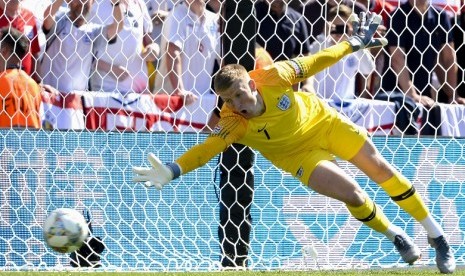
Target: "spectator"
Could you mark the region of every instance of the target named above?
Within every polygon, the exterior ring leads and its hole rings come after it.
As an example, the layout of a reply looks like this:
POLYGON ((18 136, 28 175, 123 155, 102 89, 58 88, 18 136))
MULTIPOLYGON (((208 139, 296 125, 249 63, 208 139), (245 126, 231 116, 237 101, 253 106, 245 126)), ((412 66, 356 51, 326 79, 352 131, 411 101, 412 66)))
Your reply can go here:
POLYGON ((367 10, 360 4, 351 0, 311 0, 306 3, 303 9, 303 15, 306 20, 306 23, 308 31, 309 42, 312 43, 316 40, 317 35, 318 35, 325 31, 325 26, 327 21, 328 11, 332 8, 337 6, 340 4, 344 4, 352 8, 353 11, 356 15, 367 10))
POLYGON ((36 18, 32 12, 21 5, 21 0, 0 0, 0 28, 8 26, 16 29, 25 34, 28 38, 30 42, 29 50, 22 60, 22 69, 28 74, 35 77, 35 66, 40 50, 36 18))
POLYGON ((450 19, 446 12, 440 12, 430 4, 429 0, 411 0, 400 5, 392 15, 387 36, 390 59, 385 59, 383 76, 381 82, 381 90, 375 98, 393 101, 399 106, 409 109, 402 118, 396 119, 397 127, 403 132, 410 129, 415 118, 409 114, 416 112, 416 102, 422 105, 429 111, 427 116, 429 120, 422 130, 422 134, 435 134, 440 123, 440 113, 436 104, 438 97, 438 93, 432 84, 433 71, 437 74, 442 90, 438 92, 447 98, 446 102, 464 104, 465 99, 454 93, 457 85, 457 68, 450 19))
POLYGON ((29 51, 29 46, 30 42, 26 36, 18 30, 12 27, 4 27, 0 29, 0 98, 1 102, 0 107, 0 127, 5 128, 17 127, 36 128, 40 128, 41 125, 39 112, 41 105, 41 88, 26 72, 21 69, 21 62, 29 51))
POLYGON ((441 12, 432 6, 429 1, 423 0, 415 1, 409 0, 401 5, 391 16, 391 27, 387 35, 389 41, 388 48, 392 61, 387 60, 384 67, 386 71, 382 84, 383 91, 401 91, 426 107, 430 107, 435 104, 437 97, 437 91, 432 87, 431 78, 435 70, 440 81, 444 86, 444 92, 447 96, 447 102, 465 103, 464 99, 455 95, 454 90, 457 84, 456 73, 455 55, 453 37, 451 29, 450 18, 446 12, 441 12), (427 20, 422 24, 424 15, 427 20), (414 71, 416 78, 411 78, 414 71))
MULTIPOLYGON (((176 3, 181 1, 175 0, 170 1, 162 0, 148 0, 147 5, 150 14, 151 14, 153 25, 153 30, 151 34, 152 39, 159 44, 161 43, 162 29, 163 23, 169 13, 176 4, 176 3)), ((149 72, 149 76, 150 90, 154 91, 154 84, 156 75, 156 71, 158 64, 151 63, 153 64, 148 64, 149 72)), ((215 13, 219 13, 221 6, 221 2, 218 0, 207 0, 207 9, 215 13)), ((215 71, 219 68, 217 64, 213 71, 215 71)))
MULTIPOLYGON (((335 64, 316 74, 313 81, 314 90, 322 98, 335 100, 334 102, 339 103, 347 99, 352 99, 358 96, 367 94, 367 79, 374 70, 375 66, 374 60, 369 50, 365 49, 362 51, 358 51, 344 57, 335 64), (364 75, 361 79, 366 82, 359 87, 363 87, 364 91, 356 91, 356 76, 360 73, 364 75)), ((351 8, 343 4, 341 4, 330 9, 328 15, 327 31, 317 36, 317 40, 311 44, 311 51, 313 55, 323 49, 334 45, 342 40, 347 39, 352 33, 352 24, 349 22, 352 12, 351 8), (329 35, 324 35, 324 33, 329 33, 329 35)))
MULTIPOLYGON (((387 29, 385 25, 389 22, 390 14, 395 10, 395 6, 394 6, 385 0, 355 0, 359 3, 367 10, 381 15, 383 19, 383 23, 379 26, 378 31, 379 35, 385 36, 387 29)), ((366 97, 370 98, 374 97, 376 91, 380 90, 380 84, 381 76, 383 71, 384 61, 386 57, 385 50, 382 48, 374 48, 370 49, 371 55, 375 57, 376 70, 371 74, 370 79, 369 90, 369 94, 366 94, 366 97)))
MULTIPOLYGON (((133 0, 122 6, 124 16, 123 21, 124 22, 122 30, 118 33, 116 42, 106 45, 97 45, 94 49, 94 54, 96 58, 96 70, 91 76, 90 86, 93 91, 118 92, 124 95, 130 92, 142 93, 143 92, 149 92, 148 85, 148 77, 147 62, 151 62, 157 59, 159 52, 159 45, 153 42, 150 36, 152 29, 152 22, 147 9, 146 3, 142 0, 133 0)), ((112 2, 109 0, 98 0, 91 12, 90 18, 91 22, 102 24, 108 24, 112 19, 110 13, 112 9, 112 2)))
MULTIPOLYGON (((461 71, 461 66, 463 58, 460 58, 460 53, 459 49, 463 48, 461 42, 462 30, 460 24, 458 12, 460 7, 460 0, 432 0, 431 3, 439 12, 444 12, 448 14, 450 21, 454 46, 457 46, 457 49, 454 49, 456 54, 457 60, 456 59, 457 68, 457 72, 461 71)), ((436 72, 433 72, 432 80, 432 84, 435 90, 440 91, 441 89, 441 84, 438 79, 436 72)), ((437 97, 439 102, 447 102, 449 97, 444 93, 439 93, 437 97)), ((459 73, 457 76, 457 85, 455 91, 459 96, 463 97, 460 92, 461 86, 459 81, 461 77, 459 73)))
MULTIPOLYGON (((153 29, 150 34, 151 40, 159 46, 161 42, 162 30, 163 23, 166 18, 178 0, 145 0, 149 14, 152 20, 153 29)), ((153 91, 156 74, 156 72, 158 65, 158 59, 152 62, 147 62, 148 71, 149 79, 149 90, 153 91)))
MULTIPOLYGON (((255 41, 270 54, 274 61, 286 60, 295 57, 310 54, 310 44, 308 38, 308 32, 305 21, 300 13, 287 5, 287 0, 263 0, 256 3, 255 7, 258 24, 258 35, 255 41)), ((294 84, 294 89, 298 89, 299 84, 294 84)))
MULTIPOLYGON (((162 29, 163 23, 169 13, 178 1, 176 0, 171 1, 161 0, 148 0, 147 5, 150 14, 152 19, 153 26, 153 30, 151 34, 151 38, 160 46, 162 34, 162 29)), ((156 75, 156 71, 158 66, 158 62, 154 62, 152 63, 148 63, 149 83, 150 90, 153 91, 154 89, 154 84, 156 75)), ((221 6, 221 2, 218 0, 207 0, 207 9, 215 13, 219 13, 221 6)), ((216 65, 215 69, 212 71, 216 71, 219 65, 216 65)))
POLYGON ((219 14, 206 10, 206 4, 204 0, 187 0, 174 7, 164 22, 161 49, 161 53, 159 69, 156 76, 154 93, 164 93, 183 97, 186 105, 190 104, 197 100, 201 96, 211 92, 211 86, 212 78, 215 62, 219 57, 220 46, 219 25, 219 14))
POLYGON ((308 0, 288 0, 288 4, 290 8, 291 7, 295 10, 301 13, 302 13, 303 7, 310 1, 308 0))
POLYGON ((258 30, 257 43, 265 49, 272 57, 276 61, 284 60, 303 55, 309 54, 310 45, 307 38, 308 34, 307 26, 301 14, 292 8, 288 7, 287 0, 263 0, 257 2, 255 6, 258 23, 258 30))
MULTIPOLYGON (((463 0, 431 0, 430 2, 438 11, 447 13, 451 20, 451 24, 453 31, 453 38, 456 49, 458 72, 457 87, 456 92, 460 97, 465 97, 465 83, 464 79, 465 59, 460 57, 465 56, 465 46, 463 42, 463 38, 465 26, 465 6, 463 0)), ((381 2, 386 7, 394 5, 396 6, 400 3, 404 3, 408 0, 376 0, 376 2, 381 2)), ((439 102, 447 101, 447 97, 443 93, 438 96, 439 102)), ((436 87, 440 86, 435 75, 433 75, 433 82, 436 87)))
POLYGON ((152 20, 153 29, 150 35, 153 41, 160 45, 161 41, 162 29, 163 23, 168 15, 175 5, 179 0, 146 0, 147 9, 152 20))
POLYGON ((385 0, 356 0, 356 2, 360 4, 359 7, 364 7, 365 10, 373 12, 381 15, 383 19, 383 24, 385 24, 389 22, 390 14, 394 11, 396 7, 391 3, 385 0))
MULTIPOLYGON (((254 192, 254 176, 253 165, 255 157, 255 153, 248 147, 238 144, 232 144, 227 150, 222 153, 219 159, 220 179, 220 215, 219 236, 222 251, 221 264, 224 269, 245 269, 248 265, 248 258, 250 243, 251 226, 252 222, 251 209, 254 192)), ((257 44, 255 44, 255 56, 253 64, 246 58, 237 60, 237 63, 241 63, 251 69, 261 69, 273 63, 273 59, 265 49, 257 44)), ((218 111, 213 117, 218 118, 213 122, 216 124, 220 116, 218 111)), ((219 97, 219 108, 220 110, 224 102, 219 97)), ((228 62, 234 54, 234 51, 224 62, 228 62)), ((249 1, 246 5, 253 9, 253 4, 249 1)))
POLYGON ((44 15, 44 20, 42 28, 46 36, 47 40, 45 52, 40 63, 40 75, 42 78, 42 82, 56 88, 63 93, 68 93, 74 91, 83 91, 88 90, 89 77, 91 72, 93 57, 92 52, 92 48, 102 44, 104 48, 109 42, 113 42, 116 35, 121 29, 122 23, 122 15, 120 3, 125 0, 111 0, 113 5, 113 21, 110 25, 106 26, 91 24, 87 23, 86 16, 93 4, 93 0, 87 0, 83 2, 80 0, 68 0, 68 5, 69 9, 66 13, 63 9, 59 10, 64 0, 56 0, 46 8, 44 15))
POLYGON ((221 12, 222 14, 222 10, 223 1, 225 0, 206 0, 207 8, 209 11, 220 14, 221 12))

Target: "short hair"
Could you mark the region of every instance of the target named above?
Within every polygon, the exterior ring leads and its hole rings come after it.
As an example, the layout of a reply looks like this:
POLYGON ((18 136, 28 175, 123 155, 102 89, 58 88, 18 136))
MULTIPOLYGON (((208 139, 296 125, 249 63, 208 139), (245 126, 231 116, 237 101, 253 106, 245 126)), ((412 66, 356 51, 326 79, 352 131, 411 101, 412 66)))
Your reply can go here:
POLYGON ((216 92, 223 91, 224 91, 231 87, 238 79, 242 79, 243 78, 248 74, 247 71, 244 66, 243 66, 239 64, 229 64, 224 66, 216 73, 216 74, 214 78, 214 88, 216 92))
POLYGON ((2 48, 7 47, 11 52, 13 57, 19 59, 17 60, 22 60, 29 50, 30 41, 22 32, 10 26, 8 27, 4 27, 0 29, 0 43, 2 48))

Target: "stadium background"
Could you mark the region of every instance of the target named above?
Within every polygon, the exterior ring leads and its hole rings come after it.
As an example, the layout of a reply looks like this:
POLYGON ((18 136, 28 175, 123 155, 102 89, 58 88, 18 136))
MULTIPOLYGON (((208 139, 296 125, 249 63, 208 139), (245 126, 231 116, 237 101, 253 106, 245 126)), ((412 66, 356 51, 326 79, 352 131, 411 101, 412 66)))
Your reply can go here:
MULTIPOLYGON (((55 253, 45 246, 42 239, 41 224, 48 212, 58 207, 71 207, 81 210, 90 209, 93 215, 95 234, 102 237, 107 247, 102 259, 104 270, 147 270, 160 271, 209 270, 217 268, 220 251, 217 236, 218 192, 214 180, 217 161, 213 160, 205 167, 189 174, 176 181, 163 192, 148 191, 142 186, 132 184, 131 166, 146 163, 145 158, 148 152, 157 152, 162 160, 171 160, 205 136, 197 133, 147 133, 117 132, 1 130, 0 181, 1 188, 0 229, 0 270, 51 269, 67 267, 69 263, 67 256, 55 253)), ((319 267, 338 268, 404 266, 391 244, 381 236, 373 233, 349 217, 344 207, 314 194, 300 185, 292 177, 277 170, 258 155, 255 167, 256 189, 253 210, 253 231, 251 245, 251 268, 256 269, 315 269, 319 267)), ((373 138, 380 151, 413 182, 443 226, 456 253, 458 265, 465 265, 464 224, 463 212, 465 207, 463 182, 465 178, 464 139, 456 137, 410 137, 378 136, 373 138)), ((342 164, 384 209, 387 216, 400 226, 407 226, 406 230, 420 246, 425 255, 419 264, 433 266, 433 252, 426 243, 426 234, 395 206, 375 184, 370 182, 351 166, 342 164)), ((27 0, 33 6, 39 3, 27 0)))

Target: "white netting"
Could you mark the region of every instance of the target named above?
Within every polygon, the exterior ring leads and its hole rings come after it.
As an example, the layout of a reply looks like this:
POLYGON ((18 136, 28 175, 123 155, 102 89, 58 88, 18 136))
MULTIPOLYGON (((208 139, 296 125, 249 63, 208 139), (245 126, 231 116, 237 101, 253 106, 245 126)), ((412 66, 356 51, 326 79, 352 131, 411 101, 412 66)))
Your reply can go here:
MULTIPOLYGON (((22 124, 14 124, 11 115, 0 114, 0 171, 0 270, 53 270, 70 268, 69 256, 55 253, 43 243, 41 226, 47 214, 55 208, 68 207, 91 212, 94 235, 101 238, 106 247, 99 263, 103 270, 200 271, 220 269, 222 253, 218 233, 220 208, 218 161, 215 157, 207 165, 176 180, 159 192, 132 182, 132 166, 148 165, 146 155, 153 151, 164 162, 170 162, 186 150, 204 139, 213 123, 217 97, 211 91, 211 75, 226 54, 241 59, 251 53, 237 51, 242 45, 221 49, 221 39, 244 39, 256 44, 257 67, 266 65, 270 58, 290 57, 313 53, 328 46, 328 36, 316 37, 315 32, 345 32, 339 26, 348 21, 338 17, 326 26, 325 14, 331 10, 327 1, 292 1, 283 18, 263 0, 253 4, 262 6, 253 14, 238 14, 243 23, 251 17, 257 19, 257 37, 225 32, 242 26, 224 15, 209 11, 200 21, 186 4, 199 5, 203 1, 119 0, 95 0, 86 18, 94 24, 111 24, 117 9, 121 8, 123 19, 117 39, 107 44, 107 29, 73 17, 81 0, 54 1, 57 17, 44 18, 44 13, 52 2, 45 0, 25 0, 20 3, 37 17, 36 25, 24 24, 22 31, 40 47, 30 47, 37 60, 37 70, 31 76, 43 78, 49 86, 42 92, 39 113, 43 129, 21 129, 22 124), (48 33, 41 32, 45 20, 51 20, 48 33), (179 95, 190 92, 196 96, 186 96, 187 106, 179 95), (275 23, 280 21, 284 27, 276 32, 275 23), (305 13, 305 5, 312 7, 313 14, 305 13), (162 31, 163 22, 172 27, 162 31), (156 42, 150 46, 150 37, 156 42)), ((304 90, 315 91, 328 98, 328 103, 368 130, 380 152, 412 182, 444 229, 455 252, 458 264, 464 265, 465 245, 463 235, 465 161, 463 156, 465 129, 465 106, 441 103, 434 109, 436 121, 431 118, 434 113, 413 102, 371 99, 378 92, 386 92, 381 79, 387 76, 383 64, 394 70, 391 47, 361 56, 352 55, 299 87, 304 90), (347 91, 347 87, 357 97, 347 97, 347 91), (341 89, 340 93, 323 95, 341 89)), ((289 270, 338 268, 405 267, 390 241, 354 220, 342 204, 313 193, 289 175, 279 170, 258 154, 254 164, 254 199, 251 207, 252 225, 248 262, 251 269, 264 270, 284 269, 289 270)), ((424 230, 393 203, 381 189, 350 164, 342 162, 342 167, 354 177, 394 223, 406 230, 424 252, 420 265, 434 265, 434 251, 428 246, 424 230)), ((438 66, 421 65, 411 69, 406 62, 403 69, 415 84, 426 72, 435 91, 463 93, 463 57, 459 55, 448 64, 446 55, 435 59, 438 66), (450 69, 448 86, 443 84, 445 69, 450 69), (457 75, 457 86, 453 81, 452 73, 457 75)), ((463 26, 460 2, 432 1, 435 6, 453 16, 450 29, 434 28, 421 39, 437 44, 441 33, 454 34, 455 50, 447 53, 463 53, 463 26)), ((407 25, 402 32, 394 35, 405 48, 405 55, 418 49, 425 57, 432 54, 416 46, 409 48, 402 35, 413 32, 407 25)), ((4 110, 6 101, 13 93, 5 91, 3 81, 0 85, 4 110)), ((3 14, 0 23, 20 24, 3 14)), ((362 2, 344 2, 356 10, 361 9, 362 2)), ((18 3, 14 0, 3 0, 4 13, 9 11, 6 5, 18 3)), ((393 24, 390 15, 382 11, 386 24, 393 24)), ((377 1, 370 1, 368 8, 379 8, 377 1)), ((219 2, 208 1, 214 11, 219 2)), ((387 1, 395 8, 401 5, 396 1, 387 1)), ((385 31, 390 32, 395 26, 387 25, 385 31)), ((394 72, 399 82, 402 72, 394 72)), ((426 93, 423 87, 417 92, 426 93)))

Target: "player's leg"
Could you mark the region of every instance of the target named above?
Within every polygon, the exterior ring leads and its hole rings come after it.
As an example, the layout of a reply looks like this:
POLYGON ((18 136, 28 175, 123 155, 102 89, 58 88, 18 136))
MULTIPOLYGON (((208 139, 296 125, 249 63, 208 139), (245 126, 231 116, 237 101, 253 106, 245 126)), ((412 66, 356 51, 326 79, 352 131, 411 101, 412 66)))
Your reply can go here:
POLYGON ((404 210, 421 223, 428 233, 428 240, 431 246, 436 249, 436 260, 439 270, 444 273, 450 273, 454 271, 456 266, 454 257, 451 249, 444 237, 444 233, 442 228, 431 215, 420 196, 408 179, 402 175, 390 165, 374 146, 370 139, 366 141, 359 152, 352 158, 348 160, 360 169, 369 177, 383 188, 391 198, 395 202, 404 210))
MULTIPOLYGON (((371 141, 368 138, 355 156, 349 160, 352 163, 362 171, 371 179, 382 187, 391 198, 395 202, 404 210, 418 221, 422 221, 431 216, 423 201, 409 180, 401 174, 390 164, 386 160, 375 147, 371 141)), ((424 228, 431 228, 430 231, 432 235, 438 235, 443 234, 441 228, 435 223, 431 226, 428 225, 424 228)))
POLYGON ((403 176, 381 155, 367 135, 365 130, 354 124, 344 117, 340 117, 335 118, 333 130, 328 137, 329 141, 329 151, 344 160, 348 160, 364 172, 368 177, 381 186, 394 201, 404 210, 418 221, 420 222, 424 221, 424 225, 428 232, 433 236, 438 236, 442 234, 442 230, 439 226, 432 218, 424 203, 411 183, 403 176), (344 137, 342 144, 341 137, 344 137))
POLYGON ((331 152, 343 159, 348 160, 356 166, 362 171, 371 179, 383 188, 393 201, 414 218, 422 224, 427 231, 430 237, 436 238, 443 234, 443 230, 439 225, 432 217, 421 198, 409 180, 399 173, 380 153, 376 148, 371 140, 367 136, 366 131, 357 126, 344 117, 339 117, 335 119, 334 130, 328 135, 330 152, 331 152), (344 143, 341 143, 340 137, 344 137, 344 143))
MULTIPOLYGON (((338 116, 334 121, 333 129, 328 136, 329 151, 345 160, 352 160, 361 150, 367 142, 374 147, 370 140, 368 138, 365 130, 357 126, 344 117, 338 116), (344 137, 343 141, 340 137, 344 137)), ((403 231, 396 230, 392 235, 386 235, 393 243, 405 262, 412 263, 419 259, 421 255, 420 251, 407 234, 403 231)), ((374 178, 373 180, 379 183, 387 179, 393 175, 393 168, 387 163, 378 164, 379 169, 378 174, 374 172, 368 176, 374 178), (385 165, 384 167, 380 165, 385 165)))
POLYGON ((390 222, 379 207, 372 201, 360 187, 356 181, 345 173, 335 162, 325 160, 319 162, 311 174, 308 182, 308 186, 315 191, 321 194, 344 202, 352 215, 357 219, 365 224, 369 227, 383 234, 394 243, 405 262, 412 264, 420 258, 421 254, 420 250, 413 243, 404 231, 390 222))

